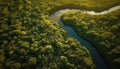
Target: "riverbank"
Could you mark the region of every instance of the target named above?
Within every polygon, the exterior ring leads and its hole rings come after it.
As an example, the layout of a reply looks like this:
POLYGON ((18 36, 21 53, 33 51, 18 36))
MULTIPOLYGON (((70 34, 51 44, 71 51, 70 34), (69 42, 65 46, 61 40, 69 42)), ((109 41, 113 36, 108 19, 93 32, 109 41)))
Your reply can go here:
POLYGON ((58 1, 58 4, 53 5, 55 6, 49 6, 52 8, 48 11, 49 13, 48 14, 50 15, 54 13, 56 11, 63 9, 69 9, 67 8, 72 9, 78 9, 90 11, 100 12, 106 10, 107 10, 112 7, 115 6, 120 5, 120 1, 118 0, 111 1, 113 0, 109 1, 111 0, 107 1, 109 0, 101 0, 103 1, 99 0, 96 1, 92 0, 81 0, 69 1, 69 0, 65 2, 61 0, 62 1, 58 1))
MULTIPOLYGON (((52 15, 51 14, 50 19, 55 21, 59 23, 62 28, 65 29, 68 35, 69 36, 74 38, 78 40, 79 42, 80 40, 80 44, 81 44, 86 47, 87 47, 87 48, 89 51, 92 57, 93 61, 96 65, 96 68, 99 69, 108 69, 105 62, 104 63, 103 57, 102 59, 98 53, 95 48, 93 48, 91 44, 80 37, 78 36, 77 35, 74 30, 70 27, 64 25, 62 21, 60 19, 61 15, 65 13, 65 12, 72 11, 68 9, 65 10, 61 10, 56 12, 52 15)), ((77 10, 71 10, 74 11, 79 11, 77 10)))
POLYGON ((49 17, 50 11, 54 12, 58 9, 65 8, 67 8, 67 5, 70 9, 74 4, 75 6, 73 7, 85 7, 82 9, 88 8, 95 11, 96 7, 102 7, 100 8, 107 7, 120 3, 120 1, 118 0, 70 0, 0 0, 0 69, 95 69, 95 64, 94 64, 90 55, 90 54, 86 48, 87 47, 82 46, 76 39, 68 37, 66 34, 65 30, 62 29, 59 25, 59 24, 53 21, 49 20, 49 17), (94 7, 93 9, 89 8, 90 6, 94 7))
POLYGON ((107 61, 107 62, 111 68, 119 69, 119 66, 116 66, 119 65, 119 61, 118 64, 116 64, 118 63, 113 61, 120 58, 118 57, 120 56, 116 56, 120 54, 116 52, 115 54, 115 51, 113 52, 113 50, 117 49, 115 50, 120 50, 116 48, 119 48, 118 47, 118 45, 116 45, 120 42, 115 40, 119 40, 118 38, 120 37, 116 35, 118 34, 119 36, 119 32, 115 32, 115 28, 113 32, 112 30, 114 29, 110 27, 117 26, 115 27, 119 26, 119 12, 118 8, 119 10, 119 6, 117 9, 115 8, 116 9, 112 8, 111 10, 105 11, 98 13, 92 13, 88 11, 84 13, 82 12, 76 12, 74 15, 74 12, 71 12, 70 14, 70 12, 63 15, 63 19, 62 17, 64 23, 69 26, 73 27, 79 36, 81 36, 93 44, 97 49, 105 58, 107 61), (116 36, 116 38, 113 38, 113 36, 116 36), (109 42, 110 39, 113 42, 109 42), (110 34, 110 30, 111 32, 113 34, 110 34), (113 45, 109 44, 111 43, 115 45, 113 45), (109 53, 114 53, 110 55, 109 53), (106 32, 104 29, 105 26, 106 32), (99 40, 103 40, 102 42, 99 40), (102 20, 101 21, 101 22, 98 21, 102 20), (91 35, 90 33, 91 30, 91 35), (81 22, 80 20, 81 18, 81 22), (109 29, 109 33, 108 31, 109 29), (100 36, 101 34, 101 38, 100 36), (115 48, 113 48, 114 46, 115 48), (118 10, 118 13, 117 11, 118 10), (90 14, 87 14, 88 13, 90 14), (87 20, 88 19, 90 20, 87 20), (77 21, 78 20, 80 21, 77 21), (110 22, 107 22, 108 21, 110 22), (104 33, 101 33, 102 32, 104 33), (104 34, 105 33, 107 34, 104 34))

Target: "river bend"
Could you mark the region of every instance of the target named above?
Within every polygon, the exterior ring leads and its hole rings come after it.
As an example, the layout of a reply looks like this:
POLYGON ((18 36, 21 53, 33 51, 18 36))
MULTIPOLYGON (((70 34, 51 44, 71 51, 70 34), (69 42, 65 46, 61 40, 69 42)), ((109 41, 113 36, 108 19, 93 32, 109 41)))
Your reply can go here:
POLYGON ((84 45, 89 51, 91 55, 92 59, 96 66, 96 69, 108 69, 108 68, 105 62, 98 52, 90 43, 79 36, 78 36, 72 27, 66 26, 64 24, 61 20, 60 18, 62 14, 63 14, 69 11, 78 11, 76 12, 80 11, 84 11, 82 12, 87 13, 93 15, 101 15, 109 13, 114 11, 120 9, 120 5, 113 7, 107 10, 100 12, 88 11, 84 10, 72 9, 66 9, 57 11, 51 15, 50 16, 50 20, 52 20, 58 22, 61 27, 67 32, 68 36, 76 39, 82 44, 80 45, 84 45))

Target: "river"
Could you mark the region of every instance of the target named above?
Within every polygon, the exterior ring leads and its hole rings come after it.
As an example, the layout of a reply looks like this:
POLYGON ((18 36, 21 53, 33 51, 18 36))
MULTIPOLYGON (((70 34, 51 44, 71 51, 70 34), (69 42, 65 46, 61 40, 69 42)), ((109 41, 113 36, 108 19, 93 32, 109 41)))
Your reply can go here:
POLYGON ((82 12, 87 13, 93 15, 103 15, 111 12, 116 10, 120 9, 120 5, 113 7, 107 10, 101 12, 89 11, 84 10, 72 9, 65 9, 57 11, 51 15, 50 16, 50 20, 57 21, 55 22, 59 23, 62 28, 67 32, 68 36, 76 39, 82 44, 80 45, 84 45, 89 51, 91 55, 92 59, 96 66, 96 69, 108 69, 108 68, 104 60, 100 55, 98 52, 90 43, 79 36, 78 36, 72 27, 66 26, 64 24, 61 20, 60 18, 62 14, 63 14, 69 11, 78 11, 76 12, 80 11, 84 11, 82 12))

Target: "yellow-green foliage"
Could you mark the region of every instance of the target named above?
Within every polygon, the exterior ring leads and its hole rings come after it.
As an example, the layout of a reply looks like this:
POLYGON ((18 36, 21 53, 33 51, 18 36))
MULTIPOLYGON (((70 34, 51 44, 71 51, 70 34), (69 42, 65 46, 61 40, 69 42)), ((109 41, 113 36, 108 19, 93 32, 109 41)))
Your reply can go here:
MULTIPOLYGON (((120 8, 119 10, 103 15, 91 15, 86 13, 80 12, 68 12, 62 15, 62 17, 61 17, 64 23, 69 26, 72 26, 75 30, 79 36, 81 36, 93 44, 94 44, 94 45, 100 53, 104 56, 110 67, 115 69, 119 69, 120 65, 119 67, 120 62, 119 64, 120 46, 119 47, 120 39, 120 35, 119 37, 120 33, 119 31, 120 29, 120 8)), ((86 60, 87 62, 87 59, 86 60)))
MULTIPOLYGON (((90 0, 42 0, 0 0, 0 69, 64 69, 62 68, 71 69, 69 68, 76 69, 95 69, 94 63, 93 62, 88 51, 85 47, 81 46, 79 42, 74 39, 67 36, 65 31, 56 23, 49 20, 49 15, 57 10, 65 8, 78 8, 92 10, 100 11, 101 10, 107 9, 112 6, 120 4, 119 0, 115 0, 111 3, 112 0, 101 0, 103 1, 97 0, 98 1, 90 0), (62 64, 64 59, 66 63, 62 64), (85 60, 83 59, 88 58, 90 59, 85 60), (86 63, 86 61, 88 61, 91 63, 86 63), (104 5, 103 7, 103 3, 105 3, 104 5)), ((114 30, 117 27, 113 27, 114 30)))

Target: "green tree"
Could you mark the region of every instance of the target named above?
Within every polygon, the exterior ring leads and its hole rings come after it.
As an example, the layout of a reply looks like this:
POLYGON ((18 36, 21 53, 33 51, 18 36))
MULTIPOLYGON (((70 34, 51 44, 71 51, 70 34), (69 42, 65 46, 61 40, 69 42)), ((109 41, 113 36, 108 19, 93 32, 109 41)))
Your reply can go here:
POLYGON ((60 56, 60 58, 63 63, 67 63, 68 61, 67 57, 63 56, 60 56))
POLYGON ((19 63, 13 63, 14 68, 16 69, 20 69, 21 68, 21 64, 19 63))
POLYGON ((45 48, 46 51, 49 52, 53 52, 53 47, 50 45, 46 45, 45 48))
POLYGON ((7 6, 5 8, 4 6, 3 13, 5 14, 9 14, 9 10, 7 6))
POLYGON ((25 48, 29 48, 30 47, 29 42, 20 42, 20 46, 25 48))
POLYGON ((37 62, 37 58, 35 57, 29 57, 28 62, 28 64, 33 65, 35 65, 37 62))

